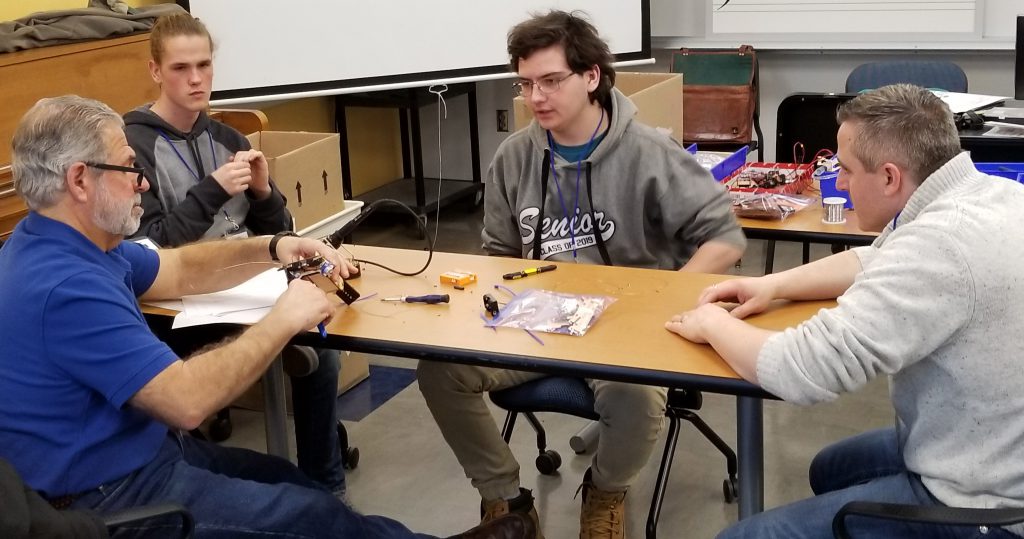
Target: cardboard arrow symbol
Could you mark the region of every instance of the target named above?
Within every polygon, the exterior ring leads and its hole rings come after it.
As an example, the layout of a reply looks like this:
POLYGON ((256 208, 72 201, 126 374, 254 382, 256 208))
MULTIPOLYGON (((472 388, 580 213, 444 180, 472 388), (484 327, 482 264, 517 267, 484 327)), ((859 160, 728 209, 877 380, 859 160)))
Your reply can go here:
POLYGON ((322 172, 324 194, 328 194, 328 175, 325 169, 322 172))
POLYGON ((296 192, 297 196, 297 203, 300 208, 302 205, 302 186, 300 182, 296 182, 295 187, 296 192))

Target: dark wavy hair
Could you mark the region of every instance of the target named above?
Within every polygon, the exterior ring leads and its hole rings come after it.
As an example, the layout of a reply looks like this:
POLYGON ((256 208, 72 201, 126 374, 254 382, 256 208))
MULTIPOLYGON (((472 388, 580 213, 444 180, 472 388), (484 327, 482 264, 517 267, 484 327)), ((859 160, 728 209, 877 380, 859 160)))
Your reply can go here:
POLYGON ((568 65, 573 73, 581 74, 597 65, 600 71, 600 78, 597 88, 589 94, 590 101, 604 104, 608 103, 615 80, 615 71, 612 65, 613 57, 607 44, 599 35, 595 27, 583 17, 585 13, 578 11, 568 12, 553 10, 545 14, 535 14, 529 19, 518 24, 509 31, 507 42, 507 50, 510 57, 510 64, 513 71, 518 71, 519 60, 527 58, 536 51, 555 45, 563 46, 568 65))

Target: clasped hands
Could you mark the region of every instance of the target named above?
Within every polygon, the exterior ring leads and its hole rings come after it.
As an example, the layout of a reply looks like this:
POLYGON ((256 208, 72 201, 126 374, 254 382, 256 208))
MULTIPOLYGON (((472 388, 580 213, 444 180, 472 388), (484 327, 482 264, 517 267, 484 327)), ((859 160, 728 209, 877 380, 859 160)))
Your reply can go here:
POLYGON ((763 278, 745 278, 727 280, 704 289, 699 297, 695 308, 672 317, 665 325, 666 329, 696 343, 707 344, 710 329, 716 326, 723 317, 741 319, 764 311, 775 297, 775 290, 769 281, 763 278), (717 302, 738 303, 729 311, 717 302))
POLYGON ((229 158, 228 162, 223 165, 211 174, 217 182, 229 195, 233 196, 248 189, 252 191, 252 196, 258 200, 262 200, 271 194, 269 175, 269 167, 265 155, 261 151, 249 149, 237 152, 229 158))

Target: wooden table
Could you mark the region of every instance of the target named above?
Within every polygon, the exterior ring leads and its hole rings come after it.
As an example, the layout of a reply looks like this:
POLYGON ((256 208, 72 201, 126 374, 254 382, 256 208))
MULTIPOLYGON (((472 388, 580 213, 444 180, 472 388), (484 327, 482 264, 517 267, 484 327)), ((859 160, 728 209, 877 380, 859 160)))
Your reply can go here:
POLYGON ((754 239, 768 240, 768 248, 765 261, 765 274, 772 273, 773 268, 775 241, 790 241, 803 242, 803 263, 809 262, 809 243, 841 244, 858 246, 871 244, 879 233, 860 230, 856 210, 845 210, 845 224, 827 224, 822 221, 823 211, 820 198, 816 198, 811 204, 783 220, 775 220, 740 218, 738 220, 747 238, 754 239))
MULTIPOLYGON (((513 281, 503 281, 500 275, 535 266, 537 261, 435 252, 427 271, 412 277, 399 276, 365 263, 361 277, 350 282, 363 296, 350 306, 340 308, 327 328, 326 339, 314 331, 297 336, 294 343, 433 361, 443 361, 672 387, 683 387, 737 396, 737 452, 739 459, 739 507, 740 519, 760 511, 763 505, 763 448, 762 399, 772 396, 740 378, 711 347, 689 342, 663 328, 664 323, 673 315, 693 307, 701 289, 731 277, 727 276, 564 263, 556 263, 558 269, 513 281), (542 344, 522 330, 484 327, 482 295, 490 292, 502 304, 512 297, 493 285, 507 286, 516 293, 532 288, 571 293, 607 295, 617 299, 583 337, 536 332, 542 344), (380 302, 382 297, 449 293, 450 303, 434 305, 380 302), (479 281, 460 291, 439 282, 439 274, 453 270, 476 272, 479 281)), ((780 302, 768 312, 748 319, 757 326, 777 330, 795 325, 835 302, 780 302)), ((362 246, 348 246, 355 257, 383 264, 410 273, 422 267, 428 256, 427 252, 362 246)), ((283 392, 267 398, 268 418, 268 441, 285 437, 283 392)), ((267 375, 272 380, 281 376, 277 365, 267 375)), ((274 393, 282 387, 278 382, 270 384, 274 393)))
MULTIPOLYGON (((304 344, 435 361, 443 361, 596 378, 669 387, 684 387, 737 396, 740 519, 760 511, 763 505, 763 461, 762 398, 772 396, 740 378, 711 347, 691 343, 664 329, 663 324, 673 315, 693 307, 701 289, 730 277, 722 276, 556 262, 559 269, 513 281, 503 281, 500 275, 537 265, 536 261, 436 252, 428 269, 416 277, 402 277, 365 264, 362 276, 351 283, 366 298, 338 311, 328 328, 326 340, 311 332, 298 338, 304 344), (521 330, 504 328, 491 329, 484 326, 482 296, 491 292, 500 303, 511 297, 495 285, 507 286, 517 293, 532 287, 568 293, 605 295, 617 298, 584 337, 537 333, 543 345, 521 330), (429 305, 380 302, 384 296, 448 293, 452 299, 449 304, 429 305), (439 283, 439 273, 452 270, 475 271, 479 280, 461 291, 439 283)), ((749 319, 756 326, 777 330, 794 326, 833 302, 778 303, 770 312, 749 319)), ((357 258, 378 262, 406 272, 416 271, 426 260, 427 252, 358 246, 349 248, 357 258)))

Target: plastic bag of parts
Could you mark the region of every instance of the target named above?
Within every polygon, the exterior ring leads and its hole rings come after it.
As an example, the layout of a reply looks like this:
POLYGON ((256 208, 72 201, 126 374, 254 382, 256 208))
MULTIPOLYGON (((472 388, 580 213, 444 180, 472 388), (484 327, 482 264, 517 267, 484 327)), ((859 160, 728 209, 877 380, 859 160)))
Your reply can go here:
POLYGON ((544 290, 530 289, 517 294, 502 308, 497 316, 486 323, 488 327, 507 327, 546 332, 582 336, 595 323, 602 312, 616 300, 611 297, 562 293, 544 290))
POLYGON ((814 199, 808 196, 776 193, 762 193, 730 192, 734 212, 737 217, 771 220, 782 220, 810 204, 814 199))

